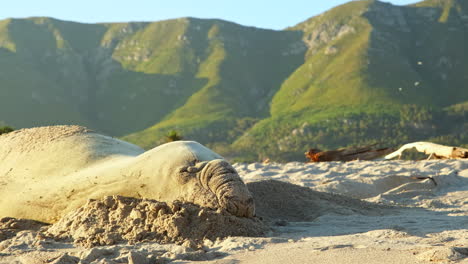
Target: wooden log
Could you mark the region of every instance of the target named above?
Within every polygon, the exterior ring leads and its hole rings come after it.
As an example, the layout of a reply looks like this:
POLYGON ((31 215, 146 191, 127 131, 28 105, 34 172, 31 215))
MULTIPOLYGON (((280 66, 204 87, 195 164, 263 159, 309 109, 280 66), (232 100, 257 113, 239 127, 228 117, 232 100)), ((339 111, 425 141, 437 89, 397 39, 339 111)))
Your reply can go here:
POLYGON ((434 159, 463 159, 468 158, 468 149, 458 147, 448 146, 433 143, 429 142, 416 142, 410 143, 404 145, 396 151, 385 156, 385 159, 392 159, 398 157, 400 158, 404 151, 411 149, 416 149, 416 151, 429 155, 429 159, 433 158, 434 159))
POLYGON ((322 151, 318 149, 309 149, 305 154, 306 158, 308 158, 310 163, 311 162, 340 161, 365 160, 374 160, 394 151, 394 149, 388 148, 384 148, 376 149, 374 145, 355 147, 349 148, 345 148, 334 150, 326 151, 322 151))

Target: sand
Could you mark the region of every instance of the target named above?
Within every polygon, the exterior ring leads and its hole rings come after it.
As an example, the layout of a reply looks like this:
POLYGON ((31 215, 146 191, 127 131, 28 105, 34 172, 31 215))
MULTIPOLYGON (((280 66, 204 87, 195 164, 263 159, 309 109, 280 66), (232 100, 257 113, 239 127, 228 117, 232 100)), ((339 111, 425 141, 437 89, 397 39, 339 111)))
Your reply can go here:
POLYGON ((115 197, 94 201, 71 213, 52 226, 43 226, 36 222, 8 219, 0 221, 0 263, 215 263, 468 263, 468 161, 456 160, 440 161, 357 161, 345 163, 337 162, 307 164, 299 163, 275 164, 233 164, 254 196, 258 219, 248 220, 234 217, 221 211, 210 211, 191 204, 175 203, 177 208, 171 203, 115 197), (151 205, 166 209, 166 214, 154 214, 146 224, 151 205), (155 236, 138 237, 143 229, 151 229, 155 226, 155 236), (116 216, 125 205, 130 213, 126 217, 116 216), (114 231, 114 241, 99 238, 101 234, 110 234, 114 231), (200 214, 203 209, 208 215, 211 225, 200 214), (125 229, 136 226, 137 233, 125 229), (188 210, 185 216, 180 216, 180 210, 188 210), (238 230, 244 228, 242 234, 231 233, 238 230), (106 201, 115 204, 111 206, 106 205, 106 201), (235 227, 230 231, 225 228, 231 226, 235 227))
POLYGON ((47 228, 42 234, 57 240, 68 240, 78 245, 89 248, 97 246, 112 245, 119 243, 129 243, 134 244, 140 242, 173 243, 187 245, 193 248, 201 248, 204 238, 213 240, 230 236, 263 236, 270 230, 263 222, 256 218, 236 217, 222 210, 206 209, 194 204, 176 201, 170 203, 116 196, 109 196, 99 200, 94 200, 65 216, 61 220, 47 228))

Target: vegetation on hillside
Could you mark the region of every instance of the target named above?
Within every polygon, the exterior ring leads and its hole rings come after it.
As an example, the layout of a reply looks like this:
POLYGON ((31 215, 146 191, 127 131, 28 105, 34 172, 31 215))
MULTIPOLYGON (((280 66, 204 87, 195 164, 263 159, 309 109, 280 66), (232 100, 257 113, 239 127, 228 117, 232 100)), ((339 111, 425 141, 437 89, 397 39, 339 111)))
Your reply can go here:
POLYGON ((308 148, 333 149, 349 146, 358 146, 376 144, 382 147, 397 147, 408 142, 421 141, 426 141, 457 146, 468 146, 468 137, 465 132, 468 127, 468 110, 464 110, 451 108, 443 110, 412 105, 406 105, 385 113, 372 111, 368 109, 356 109, 352 111, 347 109, 337 112, 323 110, 315 114, 309 113, 304 118, 288 115, 273 119, 263 121, 248 134, 239 139, 234 145, 236 154, 230 158, 242 161, 261 160, 267 158, 278 161, 293 160, 304 160, 304 153, 308 148), (243 153, 254 149, 255 151, 244 157, 243 153), (285 120, 295 120, 295 122, 285 122, 285 120), (268 137, 269 141, 261 140, 268 137))
POLYGON ((9 126, 0 126, 0 135, 12 132, 13 130, 14 132, 14 128, 13 128, 9 126))
POLYGON ((179 141, 183 139, 183 138, 177 131, 173 130, 172 130, 168 132, 166 136, 166 142, 170 142, 179 141))
POLYGON ((148 149, 166 142, 169 131, 175 131, 185 139, 199 141, 230 159, 252 161, 267 158, 278 161, 303 160, 303 152, 310 147, 325 149, 372 143, 393 146, 417 140, 429 140, 445 144, 461 145, 468 144, 466 135, 468 55, 465 51, 468 19, 468 5, 462 0, 427 0, 414 5, 402 7, 371 0, 349 2, 283 31, 276 31, 243 26, 225 21, 185 18, 149 23, 83 24, 46 18, 0 20, 0 119, 16 127, 25 127, 55 124, 81 124, 110 135, 119 137, 148 149))

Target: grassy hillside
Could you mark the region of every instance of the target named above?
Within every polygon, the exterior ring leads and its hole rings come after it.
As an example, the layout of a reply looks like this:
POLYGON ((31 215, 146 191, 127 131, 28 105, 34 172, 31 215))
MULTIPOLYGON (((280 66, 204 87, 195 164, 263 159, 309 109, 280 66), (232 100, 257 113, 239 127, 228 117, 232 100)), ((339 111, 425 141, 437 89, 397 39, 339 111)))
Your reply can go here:
POLYGON ((189 97, 183 106, 172 112, 161 122, 141 132, 129 135, 123 139, 148 147, 161 143, 164 134, 171 129, 178 129, 188 138, 194 138, 199 141, 206 144, 217 142, 227 143, 231 142, 243 132, 241 128, 248 127, 252 120, 266 118, 269 113, 269 103, 281 84, 303 60, 304 53, 306 49, 301 40, 302 33, 292 31, 282 32, 244 27, 235 24, 217 20, 209 21, 194 20, 192 25, 197 30, 186 35, 188 39, 194 38, 191 34, 195 36, 202 34, 204 43, 204 59, 200 61, 195 77, 206 80, 205 85, 189 97), (232 133, 236 129, 240 133, 232 133))
POLYGON ((120 137, 148 149, 164 142, 164 135, 175 129, 186 138, 200 141, 231 159, 252 161, 268 157, 273 160, 302 160, 304 151, 310 147, 333 148, 359 144, 377 143, 395 145, 417 140, 430 140, 442 143, 459 145, 468 144, 465 132, 467 128, 468 98, 468 55, 465 51, 468 39, 468 4, 463 0, 428 0, 413 5, 400 7, 376 1, 352 1, 285 30, 277 31, 248 27, 225 21, 185 18, 157 22, 133 23, 83 24, 47 18, 9 19, 0 21, 0 120, 16 128, 55 124, 82 124, 104 133, 120 137))
MULTIPOLYGON (((157 145, 161 137, 169 127, 180 127, 187 135, 191 131, 209 131, 208 126, 222 127, 226 132, 239 119, 259 118, 267 116, 269 102, 281 83, 303 60, 304 45, 299 32, 282 32, 246 27, 219 20, 205 20, 186 18, 150 23, 92 24, 82 24, 45 18, 7 20, 0 22, 0 65, 4 78, 0 76, 1 90, 0 106, 3 120, 17 127, 24 127, 44 124, 71 123, 85 124, 110 135, 120 136, 148 128, 142 135, 127 138, 146 147, 157 145), (13 105, 23 105, 24 109, 13 105)), ((212 136, 207 136, 205 142, 211 140, 212 136)))
POLYGON ((376 1, 355 1, 336 8, 289 29, 304 31, 304 42, 309 44, 305 62, 285 81, 272 101, 270 117, 261 121, 234 143, 233 156, 248 160, 267 158, 281 160, 300 160, 307 148, 313 147, 327 149, 359 144, 380 143, 387 146, 395 146, 409 141, 428 140, 449 144, 468 144, 468 138, 464 136, 468 121, 466 109, 458 106, 457 111, 452 111, 450 105, 461 104, 468 100, 467 80, 468 76, 467 54, 464 50, 467 44, 468 24, 468 9, 463 1, 426 1, 413 6, 398 7, 376 1), (242 154, 249 151, 251 156, 242 154))

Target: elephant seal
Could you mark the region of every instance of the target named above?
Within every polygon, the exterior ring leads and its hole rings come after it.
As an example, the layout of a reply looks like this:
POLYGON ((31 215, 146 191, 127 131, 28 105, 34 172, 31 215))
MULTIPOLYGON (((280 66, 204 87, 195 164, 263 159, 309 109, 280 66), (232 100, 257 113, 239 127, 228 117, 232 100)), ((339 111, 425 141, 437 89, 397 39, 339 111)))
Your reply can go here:
POLYGON ((93 132, 81 126, 51 126, 18 130, 0 136, 0 217, 11 217, 31 219, 48 223, 56 222, 66 213, 83 205, 90 199, 99 199, 105 196, 114 195, 169 201, 179 200, 213 208, 222 208, 234 215, 244 217, 254 217, 254 205, 252 196, 235 170, 219 155, 198 143, 193 141, 178 141, 161 145, 146 152, 142 149, 129 143, 93 132))

